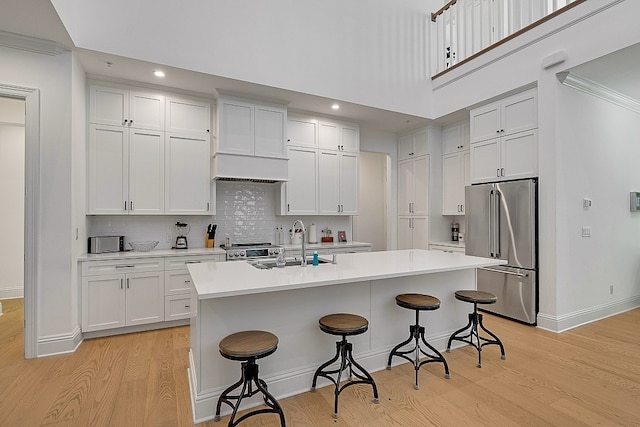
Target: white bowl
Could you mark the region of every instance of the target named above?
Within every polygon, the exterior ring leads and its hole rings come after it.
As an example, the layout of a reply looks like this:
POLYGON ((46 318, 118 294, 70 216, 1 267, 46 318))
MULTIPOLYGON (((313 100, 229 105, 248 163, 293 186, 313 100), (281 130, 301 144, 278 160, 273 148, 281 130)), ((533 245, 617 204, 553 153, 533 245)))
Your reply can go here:
POLYGON ((159 241, 144 241, 142 242, 130 242, 128 243, 131 248, 135 251, 142 252, 146 252, 150 251, 156 247, 159 243, 159 241))

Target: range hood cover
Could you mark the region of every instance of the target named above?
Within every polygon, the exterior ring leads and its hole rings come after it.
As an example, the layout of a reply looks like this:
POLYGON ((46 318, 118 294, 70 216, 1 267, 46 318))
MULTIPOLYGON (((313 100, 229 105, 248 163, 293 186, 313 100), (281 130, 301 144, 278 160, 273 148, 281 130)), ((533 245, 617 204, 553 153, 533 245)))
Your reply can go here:
POLYGON ((222 153, 218 153, 214 155, 212 168, 214 180, 229 181, 268 183, 284 182, 288 181, 288 159, 261 157, 256 157, 222 153))

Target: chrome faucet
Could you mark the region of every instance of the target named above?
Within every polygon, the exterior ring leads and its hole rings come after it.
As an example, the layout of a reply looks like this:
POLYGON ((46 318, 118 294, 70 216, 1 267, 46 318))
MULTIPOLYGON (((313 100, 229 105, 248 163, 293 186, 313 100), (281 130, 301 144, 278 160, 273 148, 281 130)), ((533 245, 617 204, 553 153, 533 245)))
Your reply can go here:
POLYGON ((304 225, 302 221, 301 220, 297 220, 293 223, 292 228, 292 230, 295 236, 296 224, 300 224, 300 225, 302 229, 302 237, 301 241, 302 245, 302 255, 301 266, 304 267, 307 265, 306 254, 305 238, 306 230, 304 225))

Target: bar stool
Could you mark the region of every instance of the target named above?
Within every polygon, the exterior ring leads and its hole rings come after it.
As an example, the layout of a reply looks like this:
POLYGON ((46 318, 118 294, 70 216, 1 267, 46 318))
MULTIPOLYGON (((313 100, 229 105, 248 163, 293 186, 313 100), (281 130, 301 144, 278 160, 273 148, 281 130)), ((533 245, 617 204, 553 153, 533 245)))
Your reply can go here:
POLYGON ((352 343, 347 342, 346 336, 352 336, 361 334, 367 331, 368 327, 368 319, 357 315, 340 313, 323 316, 319 321, 319 327, 324 332, 333 335, 337 335, 342 337, 341 341, 336 341, 336 355, 330 360, 320 366, 316 371, 313 377, 311 391, 315 392, 317 380, 319 376, 326 378, 332 382, 335 386, 334 397, 334 411, 333 418, 338 419, 338 402, 339 394, 347 387, 357 384, 368 384, 373 387, 374 403, 379 403, 378 392, 375 382, 371 375, 360 365, 354 360, 352 352, 352 343), (349 370, 349 382, 340 387, 342 372, 347 369, 349 370), (340 358, 340 366, 336 369, 324 370, 338 360, 340 358), (358 380, 353 380, 354 375, 358 380), (337 374, 335 378, 331 376, 337 374), (358 372, 353 369, 357 368, 358 372))
POLYGON ((278 338, 270 332, 253 330, 240 332, 229 335, 221 340, 219 344, 219 351, 222 356, 231 360, 242 361, 242 376, 236 383, 228 387, 219 397, 214 421, 219 421, 222 402, 229 405, 233 410, 227 427, 234 427, 244 420, 252 416, 265 413, 275 413, 279 415, 281 426, 285 427, 285 419, 283 411, 276 399, 268 392, 266 383, 258 377, 258 367, 256 360, 268 356, 276 351, 278 343, 278 338), (259 392, 263 393, 263 401, 268 408, 259 409, 248 413, 235 420, 236 415, 241 403, 242 399, 253 396, 259 392), (243 386, 238 394, 230 394, 240 386, 243 386))
POLYGON ((473 312, 469 314, 469 321, 466 326, 454 332, 449 338, 446 352, 450 352, 451 343, 455 340, 469 344, 475 347, 478 352, 478 368, 481 368, 481 359, 482 347, 489 345, 499 345, 501 353, 501 359, 506 359, 504 347, 500 339, 483 325, 483 315, 478 313, 477 304, 493 304, 497 302, 497 297, 493 294, 489 292, 472 290, 460 290, 455 292, 455 298, 461 301, 466 302, 473 303, 474 307, 473 312), (493 338, 489 339, 479 335, 478 326, 493 338), (468 329, 470 329, 467 335, 460 335, 468 329), (476 343, 472 340, 476 337, 476 343))
POLYGON ((420 368, 423 364, 436 362, 443 363, 445 372, 445 378, 449 380, 450 376, 447 362, 441 353, 426 341, 425 336, 425 328, 419 324, 419 315, 420 311, 433 310, 439 309, 441 301, 437 298, 429 295, 411 293, 397 295, 395 299, 398 306, 415 311, 415 324, 410 326, 410 335, 407 339, 393 348, 388 356, 387 370, 391 369, 392 357, 397 356, 405 359, 413 364, 415 371, 415 382, 414 389, 419 390, 418 374, 420 368), (399 350, 413 340, 415 340, 414 346, 408 350, 399 350), (421 343, 434 353, 430 354, 421 348, 421 343), (426 356, 426 360, 420 361, 420 354, 426 356), (414 358, 412 359, 406 355, 414 353, 414 358))

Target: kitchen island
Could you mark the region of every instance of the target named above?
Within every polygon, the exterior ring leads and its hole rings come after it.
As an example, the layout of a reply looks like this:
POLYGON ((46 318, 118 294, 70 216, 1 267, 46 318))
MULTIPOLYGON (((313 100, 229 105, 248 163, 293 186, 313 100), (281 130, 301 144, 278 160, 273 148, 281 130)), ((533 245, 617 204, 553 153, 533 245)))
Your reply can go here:
MULTIPOLYGON (((371 372, 385 368, 389 350, 407 337, 409 325, 415 321, 414 312, 395 306, 395 295, 410 292, 428 293, 441 299, 441 309, 422 316, 427 330, 427 338, 436 348, 444 349, 450 334, 466 323, 469 306, 456 300, 453 294, 457 289, 475 289, 475 269, 503 264, 500 260, 467 256, 463 254, 421 250, 401 250, 337 255, 337 264, 328 263, 317 266, 258 269, 246 262, 206 263, 188 266, 193 283, 192 306, 196 307, 191 318, 189 375, 194 421, 200 422, 214 417, 217 398, 224 389, 240 377, 240 365, 219 356, 218 342, 227 335, 238 331, 258 329, 270 331, 279 337, 279 346, 275 353, 259 362, 261 375, 275 396, 280 398, 308 391, 316 368, 335 354, 336 337, 320 332, 317 320, 325 314, 343 312, 361 315, 369 319, 369 331, 352 339, 356 359, 371 372)), ((247 404, 259 404, 258 395, 247 404)), ((331 384, 324 380, 318 387, 331 384)))

